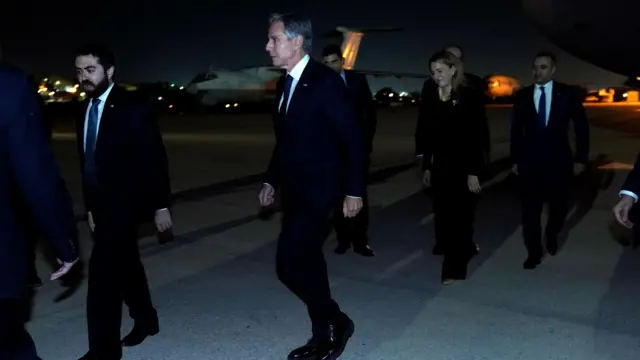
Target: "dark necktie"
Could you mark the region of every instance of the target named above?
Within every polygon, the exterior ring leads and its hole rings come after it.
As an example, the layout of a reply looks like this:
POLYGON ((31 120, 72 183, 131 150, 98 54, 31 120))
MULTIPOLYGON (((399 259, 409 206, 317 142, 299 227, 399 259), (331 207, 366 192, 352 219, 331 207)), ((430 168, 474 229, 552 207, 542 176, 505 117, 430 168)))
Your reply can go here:
POLYGON ((86 133, 85 152, 84 156, 85 162, 85 177, 90 186, 97 186, 97 174, 95 160, 95 151, 98 132, 99 109, 100 99, 93 99, 92 101, 88 119, 86 133))
POLYGON ((286 115, 288 100, 289 100, 290 92, 293 80, 293 78, 291 75, 287 75, 285 79, 285 82, 283 92, 282 102, 279 108, 279 114, 282 118, 286 115))
POLYGON ((546 127, 547 117, 547 107, 546 98, 545 87, 540 85, 539 89, 541 93, 538 104, 538 116, 540 123, 544 126, 542 127, 546 127))

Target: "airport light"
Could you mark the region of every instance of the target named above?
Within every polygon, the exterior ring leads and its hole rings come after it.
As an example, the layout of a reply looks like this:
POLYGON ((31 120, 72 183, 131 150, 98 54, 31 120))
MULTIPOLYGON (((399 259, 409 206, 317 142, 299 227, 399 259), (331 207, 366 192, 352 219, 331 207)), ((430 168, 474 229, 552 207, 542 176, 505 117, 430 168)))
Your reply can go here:
POLYGON ((55 94, 55 92, 53 91, 51 92, 50 93, 49 91, 48 96, 54 96, 55 94))
POLYGON ((179 88, 180 90, 184 90, 184 86, 180 86, 179 88))
POLYGON ((174 106, 175 105, 171 104, 170 103, 169 108, 173 108, 174 106))
POLYGON ((81 92, 79 95, 82 97, 86 96, 86 93, 85 92, 81 92))
POLYGON ((176 86, 176 84, 175 83, 171 83, 170 86, 171 88, 172 86, 172 88, 176 86))
POLYGON ((227 104, 226 103, 225 108, 230 108, 231 106, 231 104, 227 104))
POLYGON ((55 85, 59 85, 62 83, 60 81, 56 81, 55 84, 55 85))
POLYGON ((164 97, 160 96, 158 98, 159 101, 163 100, 163 98, 164 97))

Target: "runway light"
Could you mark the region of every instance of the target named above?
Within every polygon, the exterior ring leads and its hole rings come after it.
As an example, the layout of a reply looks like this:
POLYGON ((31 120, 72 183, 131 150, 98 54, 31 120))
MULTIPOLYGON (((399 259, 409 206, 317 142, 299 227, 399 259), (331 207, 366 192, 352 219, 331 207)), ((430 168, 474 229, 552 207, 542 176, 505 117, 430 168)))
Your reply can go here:
POLYGON ((61 82, 60 81, 56 81, 55 84, 56 85, 60 85, 61 82))
POLYGON ((226 104, 225 107, 225 108, 229 108, 232 106, 230 104, 226 104))
POLYGON ((175 105, 171 104, 170 103, 169 108, 173 108, 174 106, 175 105))
POLYGON ((387 96, 392 97, 394 96, 394 93, 388 93, 390 94, 387 96))
POLYGON ((79 95, 82 97, 86 96, 86 93, 85 92, 81 92, 79 95))
POLYGON ((159 101, 163 100, 163 98, 164 97, 160 96, 158 98, 159 101))
POLYGON ((173 83, 169 85, 171 86, 169 87, 173 87, 172 88, 176 86, 177 85, 173 83))
POLYGON ((180 90, 184 90, 184 86, 180 86, 179 90, 180 88, 180 90))
POLYGON ((233 103, 235 104, 232 106, 237 107, 240 105, 238 103, 233 103))
POLYGON ((50 96, 54 96, 55 94, 55 92, 53 91, 51 92, 49 92, 48 95, 50 96))

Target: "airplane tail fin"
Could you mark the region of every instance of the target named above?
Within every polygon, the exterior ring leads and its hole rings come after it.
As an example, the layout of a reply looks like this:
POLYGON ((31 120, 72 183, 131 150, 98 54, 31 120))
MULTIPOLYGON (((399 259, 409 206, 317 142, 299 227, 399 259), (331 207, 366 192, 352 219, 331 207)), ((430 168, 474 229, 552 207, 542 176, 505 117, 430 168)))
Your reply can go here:
POLYGON ((343 39, 341 47, 343 55, 345 61, 344 68, 350 70, 354 68, 356 61, 360 45, 361 45, 362 39, 365 33, 399 31, 404 30, 400 28, 367 28, 357 29, 338 26, 335 32, 332 32, 326 35, 329 36, 342 35, 343 39))

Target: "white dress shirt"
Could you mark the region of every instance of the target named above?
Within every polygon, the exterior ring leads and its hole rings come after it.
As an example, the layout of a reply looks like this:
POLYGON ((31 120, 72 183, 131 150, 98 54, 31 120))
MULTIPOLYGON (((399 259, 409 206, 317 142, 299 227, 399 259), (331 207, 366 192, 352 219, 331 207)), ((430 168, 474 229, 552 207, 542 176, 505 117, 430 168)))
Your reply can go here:
MULTIPOLYGON (((289 94, 286 110, 288 110, 288 108, 296 88, 298 82, 302 75, 305 68, 310 60, 310 56, 307 55, 301 59, 293 68, 288 74, 293 78, 289 94)), ((282 105, 282 103, 284 96, 284 91, 280 100, 278 108, 282 105)))
MULTIPOLYGON (((105 92, 97 98, 101 101, 98 105, 98 117, 96 127, 96 142, 98 137, 100 126, 100 124, 105 104, 109 95, 113 88, 114 84, 112 82, 109 86, 105 92)), ((85 152, 86 150, 86 143, 88 126, 89 116, 91 109, 93 105, 94 99, 91 99, 85 113, 84 130, 84 142, 83 140, 84 147, 85 152)))
POLYGON ((552 104, 553 80, 541 85, 536 84, 534 91, 534 103, 537 113, 539 110, 539 101, 542 94, 541 87, 544 88, 546 100, 546 112, 545 127, 548 123, 552 104))
MULTIPOLYGON (((303 72, 310 60, 310 55, 305 55, 292 69, 287 75, 289 75, 293 78, 289 94, 286 110, 287 111, 296 88, 297 84, 303 73, 303 72)), ((284 91, 280 99, 278 109, 281 106, 284 99, 284 91)), ((360 199, 362 197, 349 196, 347 197, 360 199)), ((271 184, 265 183, 267 185, 271 186, 271 184)))

